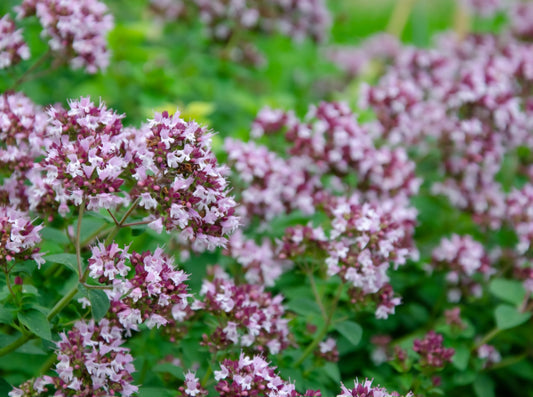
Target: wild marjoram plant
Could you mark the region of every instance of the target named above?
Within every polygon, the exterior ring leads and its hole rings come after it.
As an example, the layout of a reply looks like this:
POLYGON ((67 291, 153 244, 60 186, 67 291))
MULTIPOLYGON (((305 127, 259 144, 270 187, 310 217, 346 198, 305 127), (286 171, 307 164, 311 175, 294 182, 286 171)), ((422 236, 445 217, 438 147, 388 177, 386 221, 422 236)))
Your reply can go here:
MULTIPOLYGON (((533 43, 532 4, 510 4, 509 29, 498 35, 461 33, 464 37, 442 36, 432 50, 406 46, 383 34, 357 49, 329 48, 326 52, 352 80, 376 62, 382 65, 375 86, 362 86, 359 105, 374 117, 362 122, 346 103, 325 101, 309 107, 304 118, 291 111, 263 108, 252 123, 249 142, 225 138, 226 165, 218 161, 212 149, 213 133, 197 122, 163 110, 138 127, 123 126, 124 115, 86 97, 42 108, 16 88, 45 71, 40 66, 82 68, 90 74, 104 69, 110 63, 105 36, 114 22, 104 3, 96 0, 25 0, 0 21, 0 69, 24 71, 0 97, 0 355, 6 378, 0 385, 11 397, 80 396, 310 396, 369 397, 456 395, 492 396, 509 386, 508 379, 527 382, 533 368, 530 345, 533 283, 532 251, 533 155, 533 43), (31 66, 24 68, 32 53, 16 23, 36 15, 49 49, 31 66), (10 364, 29 354, 43 358, 39 366, 10 370, 10 364)), ((322 1, 288 2, 166 1, 151 1, 147 7, 175 11, 171 18, 200 14, 214 41, 271 31, 320 39, 328 17, 322 1)), ((499 1, 460 1, 459 11, 487 15, 504 10, 499 1)))

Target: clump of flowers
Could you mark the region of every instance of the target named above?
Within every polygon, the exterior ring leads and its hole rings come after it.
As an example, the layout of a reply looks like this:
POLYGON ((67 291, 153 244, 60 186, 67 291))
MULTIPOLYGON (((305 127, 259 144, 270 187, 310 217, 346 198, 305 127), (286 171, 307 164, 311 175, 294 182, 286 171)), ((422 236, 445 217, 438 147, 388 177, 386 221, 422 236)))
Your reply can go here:
POLYGON ((235 201, 228 195, 227 182, 225 178, 226 168, 217 164, 216 158, 211 150, 211 134, 194 121, 186 122, 176 113, 172 116, 165 112, 157 115, 139 133, 143 137, 134 141, 131 148, 133 154, 133 177, 137 183, 130 192, 133 199, 138 200, 138 205, 146 209, 150 214, 148 219, 155 230, 180 230, 182 236, 205 246, 209 249, 226 244, 226 235, 233 233, 239 224, 239 220, 234 214, 235 201))
POLYGON ((352 303, 361 303, 370 299, 375 300, 377 307, 375 314, 379 318, 386 318, 394 312, 394 308, 401 302, 400 298, 394 296, 387 273, 391 263, 395 269, 406 262, 408 258, 418 256, 413 246, 412 237, 414 230, 414 213, 401 208, 381 206, 367 203, 361 205, 357 196, 347 199, 341 198, 332 201, 326 211, 331 218, 331 230, 329 238, 321 228, 314 228, 309 226, 288 228, 280 247, 280 255, 298 263, 299 258, 307 252, 318 260, 323 260, 328 276, 339 275, 343 281, 349 285, 352 303))
POLYGON ((70 331, 60 334, 60 340, 57 344, 57 354, 58 362, 55 367, 58 376, 45 376, 26 383, 10 392, 9 397, 24 397, 48 395, 49 389, 53 387, 56 391, 54 396, 68 397, 81 396, 85 397, 94 396, 107 396, 119 393, 124 397, 130 396, 138 391, 138 387, 132 384, 132 375, 134 371, 133 360, 128 348, 121 346, 124 342, 121 336, 121 329, 110 324, 108 320, 104 319, 97 324, 92 320, 88 322, 78 321, 70 331))
POLYGON ((450 362, 455 352, 453 348, 445 348, 443 345, 443 336, 432 331, 429 331, 423 339, 415 339, 413 343, 413 349, 419 356, 419 363, 421 367, 425 367, 437 369, 444 367, 448 363, 450 362))
POLYGON ((268 287, 274 286, 275 282, 291 264, 279 258, 275 251, 274 245, 267 238, 263 239, 260 245, 253 240, 245 237, 239 230, 230 237, 225 253, 235 259, 242 267, 245 273, 244 277, 249 284, 259 284, 268 287))
POLYGON ((114 24, 112 15, 108 13, 107 6, 98 0, 78 0, 66 2, 59 0, 24 0, 21 5, 16 7, 18 19, 36 15, 44 30, 42 35, 49 38, 48 44, 51 50, 61 61, 70 63, 71 67, 75 69, 83 68, 89 73, 95 73, 106 68, 109 63, 109 54, 106 41, 106 35, 112 29, 114 24))
POLYGON ((275 367, 271 367, 267 361, 260 356, 255 356, 251 358, 242 353, 238 360, 225 359, 220 365, 221 370, 215 371, 215 379, 218 383, 215 386, 216 391, 223 397, 250 395, 263 396, 293 396, 296 392, 294 384, 285 381, 278 376, 275 372, 275 367))
POLYGON ((240 198, 239 212, 245 224, 250 222, 254 215, 267 221, 272 219, 276 216, 296 210, 309 214, 314 212, 313 195, 320 182, 317 178, 309 174, 301 160, 295 157, 284 159, 268 149, 253 142, 246 143, 226 138, 225 148, 228 153, 228 159, 237 172, 236 185, 242 185, 242 191, 240 198))
POLYGON ((330 337, 323 341, 318 344, 318 351, 315 352, 315 355, 322 358, 327 361, 332 362, 337 362, 339 359, 339 353, 335 339, 330 337))
POLYGON ((37 208, 43 200, 48 200, 50 189, 54 194, 53 198, 58 204, 59 213, 66 214, 69 210, 68 204, 83 205, 89 210, 110 209, 129 203, 129 196, 119 191, 124 181, 121 175, 129 164, 129 159, 123 150, 125 139, 123 133, 121 119, 124 117, 110 110, 102 103, 97 106, 87 98, 70 101, 70 109, 50 108, 49 113, 50 118, 48 132, 50 142, 47 146, 46 156, 34 169, 34 186, 30 203, 32 209, 37 208), (41 182, 41 174, 45 176, 41 182))
POLYGON ((44 155, 44 147, 47 140, 46 131, 48 126, 46 114, 28 98, 20 93, 5 93, 0 96, 0 164, 2 168, 3 179, 0 185, 0 202, 16 206, 23 211, 29 208, 27 179, 30 179, 35 162, 40 156, 44 155))
MULTIPOLYGON (((385 388, 378 386, 372 386, 373 380, 366 379, 364 382, 360 383, 358 380, 354 381, 354 387, 349 390, 343 383, 341 386, 343 392, 336 397, 390 397, 395 396, 399 397, 400 395, 395 392, 389 393, 385 388)), ((414 395, 410 392, 404 397, 410 397, 414 395)))
POLYGON ((482 292, 481 285, 475 276, 480 275, 486 279, 493 273, 489 258, 482 245, 478 242, 474 241, 471 236, 461 236, 454 234, 448 239, 446 238, 442 239, 440 244, 433 252, 433 262, 435 267, 446 271, 446 279, 450 286, 448 293, 448 300, 452 302, 458 302, 463 295, 479 297, 482 292))
POLYGON ((7 274, 10 267, 18 261, 33 260, 40 266, 44 261, 37 245, 41 240, 39 232, 43 227, 40 225, 34 226, 27 213, 18 210, 9 206, 0 206, 0 268, 7 274))
POLYGON ((28 46, 22 36, 22 29, 16 29, 16 25, 9 15, 4 15, 0 20, 0 70, 10 67, 17 64, 22 60, 27 60, 30 56, 30 51, 28 46))
POLYGON ((236 285, 223 271, 215 270, 215 277, 212 281, 204 280, 200 293, 203 298, 193 303, 193 308, 203 313, 210 313, 218 318, 220 324, 211 335, 204 335, 204 343, 212 350, 224 350, 231 346, 241 346, 256 352, 276 354, 285 349, 290 343, 289 338, 288 319, 284 318, 285 310, 281 303, 284 298, 280 295, 272 297, 270 293, 265 291, 263 286, 250 284, 236 285))
POLYGON ((247 220, 257 215, 268 220, 278 215, 296 210, 312 215, 326 196, 333 194, 348 194, 357 188, 367 200, 389 199, 404 200, 418 191, 420 180, 414 176, 414 163, 409 160, 405 151, 399 148, 376 147, 366 126, 361 126, 345 103, 324 103, 317 106, 311 106, 304 120, 300 121, 289 112, 284 114, 267 109, 262 110, 253 124, 253 134, 259 137, 265 134, 282 134, 289 145, 286 150, 287 159, 254 142, 244 143, 228 139, 225 144, 229 160, 238 174, 242 187, 241 200, 244 204, 241 210, 247 220), (357 181, 348 179, 355 169, 357 181))
POLYGON ((190 311, 188 300, 188 288, 185 282, 188 278, 187 274, 181 270, 176 269, 171 258, 164 254, 162 248, 157 248, 153 253, 149 251, 141 253, 133 252, 129 255, 127 247, 120 249, 116 243, 106 246, 100 243, 92 248, 92 255, 89 259, 89 275, 100 282, 112 285, 112 290, 105 290, 111 302, 111 307, 108 313, 108 317, 114 324, 119 325, 128 334, 133 330, 138 330, 138 325, 145 324, 148 328, 172 326, 177 327, 186 318, 190 311), (130 275, 132 268, 134 273, 130 275))

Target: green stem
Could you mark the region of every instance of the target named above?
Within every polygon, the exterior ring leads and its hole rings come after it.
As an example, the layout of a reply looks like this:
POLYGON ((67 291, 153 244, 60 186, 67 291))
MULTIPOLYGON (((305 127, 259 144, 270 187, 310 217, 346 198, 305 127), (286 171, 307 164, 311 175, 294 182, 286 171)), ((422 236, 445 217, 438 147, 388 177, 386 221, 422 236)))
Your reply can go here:
POLYGON ((82 267, 81 252, 80 238, 81 232, 81 227, 83 215, 85 207, 85 200, 83 200, 79 208, 76 236, 75 244, 77 264, 78 270, 78 276, 81 281, 83 271, 82 267))
POLYGON ((0 348, 0 357, 5 355, 15 350, 19 347, 23 345, 28 341, 34 337, 36 336, 32 334, 25 334, 20 337, 20 338, 8 345, 3 347, 4 348, 0 348))
POLYGON ((52 309, 48 315, 47 318, 48 322, 49 321, 65 308, 70 302, 77 293, 78 291, 78 285, 76 285, 69 293, 61 298, 52 309))
POLYGON ((386 29, 386 32, 399 38, 400 38, 403 31, 407 22, 409 15, 410 15, 416 0, 397 0, 392 14, 386 29))
POLYGON ((527 352, 522 354, 514 356, 508 357, 502 360, 501 361, 490 366, 486 369, 488 371, 495 370, 509 366, 513 365, 523 360, 528 357, 528 353, 527 352))
POLYGON ((313 294, 321 312, 323 319, 326 320, 328 316, 325 309, 321 298, 314 278, 313 273, 312 271, 308 271, 307 274, 309 278, 313 294))
POLYGON ((210 364, 206 372, 206 373, 202 379, 200 383, 202 388, 205 388, 207 384, 208 380, 209 382, 210 377, 213 372, 212 368, 212 364, 211 366, 210 364))
POLYGON ((42 55, 39 59, 22 74, 8 90, 15 90, 24 82, 30 79, 32 73, 37 69, 52 55, 52 51, 50 49, 42 55))
POLYGON ((121 228, 125 226, 124 224, 127 219, 135 209, 139 203, 140 199, 137 199, 130 207, 118 223, 116 223, 116 219, 113 215, 113 219, 115 220, 115 226, 111 231, 105 241, 105 246, 109 245, 113 240, 113 239, 119 231, 121 228))
POLYGON ((341 283, 338 288, 333 301, 329 312, 324 325, 322 329, 296 362, 294 363, 293 367, 299 367, 308 356, 314 351, 316 347, 324 338, 328 331, 341 294, 343 290, 344 285, 341 283))
POLYGON ((503 330, 496 328, 494 328, 483 337, 479 342, 475 344, 473 349, 471 350, 476 350, 481 346, 487 343, 501 332, 503 330))
POLYGON ((456 0, 456 4, 453 24, 454 30, 460 41, 469 33, 471 26, 471 18, 468 11, 465 7, 462 1, 456 0))
MULTIPOLYGON (((50 321, 54 317, 62 310, 67 306, 78 291, 78 285, 66 295, 59 301, 55 305, 47 316, 47 320, 50 321)), ((35 337, 36 336, 30 333, 23 335, 18 339, 12 343, 0 349, 0 356, 5 355, 15 350, 19 347, 25 344, 26 342, 35 337)))
POLYGON ((20 302, 12 288, 10 279, 10 275, 8 271, 4 270, 6 280, 6 284, 10 293, 12 296, 18 307, 19 305, 20 307, 20 302))
POLYGON ((108 224, 104 224, 89 236, 83 241, 80 243, 81 247, 85 247, 101 234, 111 230, 111 228, 108 224))

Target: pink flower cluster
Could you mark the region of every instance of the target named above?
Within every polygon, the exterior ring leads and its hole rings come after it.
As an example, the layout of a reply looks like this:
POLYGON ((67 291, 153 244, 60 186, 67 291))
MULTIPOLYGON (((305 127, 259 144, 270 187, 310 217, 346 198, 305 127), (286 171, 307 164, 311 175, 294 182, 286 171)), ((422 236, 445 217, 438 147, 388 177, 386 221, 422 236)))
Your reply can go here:
POLYGON ((123 180, 121 175, 129 165, 130 159, 124 149, 127 140, 122 128, 121 116, 110 110, 102 103, 97 107, 89 98, 82 98, 78 101, 71 101, 69 110, 57 107, 49 109, 49 119, 48 137, 50 141, 47 145, 45 158, 34 169, 32 194, 29 205, 34 209, 38 207, 42 200, 47 200, 49 193, 53 192, 54 200, 58 203, 59 214, 66 214, 69 210, 69 203, 79 206, 83 203, 89 210, 110 209, 129 203, 129 197, 120 191, 123 180))
POLYGON ((9 15, 4 15, 0 20, 0 70, 10 67, 17 64, 22 60, 27 60, 30 56, 30 50, 23 38, 21 29, 17 29, 14 22, 9 15))
POLYGON ((290 343, 289 338, 288 319, 284 318, 285 310, 281 303, 284 298, 280 295, 272 297, 270 293, 265 291, 263 286, 249 284, 237 285, 224 273, 218 269, 212 281, 204 280, 200 293, 202 297, 191 306, 202 313, 211 313, 219 318, 220 324, 210 336, 204 336, 204 342, 213 350, 223 350, 231 346, 238 346, 258 352, 276 354, 285 349, 290 343))
MULTIPOLYGON (((354 382, 354 387, 351 389, 346 388, 343 384, 341 385, 342 389, 342 393, 336 396, 339 397, 401 397, 398 393, 394 392, 390 393, 386 389, 379 386, 372 386, 373 380, 366 379, 365 381, 361 383, 357 381, 354 382)), ((413 395, 411 392, 404 396, 407 397, 412 397, 413 395)))
POLYGON ((522 39, 527 40, 531 40, 533 37, 533 6, 531 3, 523 2, 518 2, 513 5, 510 11, 510 28, 514 35, 522 39))
POLYGON ((18 19, 36 15, 43 28, 43 37, 49 37, 49 48, 65 62, 69 62, 73 69, 85 68, 88 73, 94 73, 107 67, 109 63, 109 53, 107 49, 106 35, 114 26, 112 15, 107 13, 107 5, 97 0, 74 0, 70 1, 56 0, 24 0, 21 5, 16 7, 18 19))
POLYGON ((489 257, 480 243, 473 240, 472 236, 460 236, 455 234, 449 239, 445 238, 441 240, 440 245, 432 251, 433 265, 438 269, 446 270, 446 279, 450 286, 448 293, 448 300, 451 302, 458 302, 462 296, 469 296, 480 297, 482 293, 481 280, 476 279, 476 275, 487 279, 493 274, 494 270, 491 266, 489 257))
POLYGON ((473 214, 476 221, 492 228, 499 228, 505 219, 505 193, 497 178, 507 154, 516 151, 520 146, 531 146, 532 109, 529 90, 533 76, 532 69, 531 44, 519 40, 510 34, 499 36, 487 35, 470 35, 461 41, 450 35, 440 37, 435 49, 428 50, 409 48, 402 49, 375 87, 365 87, 361 93, 361 107, 373 109, 379 123, 376 131, 387 140, 387 145, 417 144, 416 156, 438 153, 441 161, 439 166, 442 179, 433 183, 432 192, 447 196, 452 204, 473 214))
POLYGON ((332 202, 326 212, 331 218, 331 231, 328 238, 321 228, 314 228, 309 226, 288 228, 280 246, 280 257, 292 259, 295 263, 307 252, 319 261, 323 260, 328 275, 332 276, 338 274, 350 287, 350 293, 353 303, 360 303, 369 299, 376 301, 377 308, 375 313, 377 318, 387 318, 389 314, 393 314, 396 306, 400 304, 401 299, 394 296, 387 273, 391 263, 396 268, 405 263, 407 259, 419 255, 412 242, 416 212, 408 211, 401 207, 365 203, 361 204, 357 196, 350 199, 340 198, 332 202))
POLYGON ((217 164, 217 160, 211 150, 211 135, 194 121, 186 122, 177 113, 172 116, 166 112, 156 115, 148 124, 136 132, 137 136, 130 141, 134 167, 132 174, 136 184, 130 193, 132 197, 139 200, 139 206, 149 211, 150 226, 156 230, 180 230, 182 236, 210 249, 224 245, 226 241, 225 235, 230 234, 239 226, 239 220, 234 214, 235 201, 227 195, 226 168, 217 164))
POLYGON ((133 252, 129 255, 127 247, 121 249, 114 243, 106 247, 101 243, 92 248, 92 255, 89 259, 89 275, 102 283, 112 285, 112 290, 105 290, 112 304, 107 316, 111 323, 117 325, 129 335, 132 329, 137 331, 140 324, 144 324, 149 328, 164 326, 175 326, 183 321, 190 312, 188 301, 188 286, 184 283, 188 278, 187 274, 181 270, 176 269, 171 258, 164 254, 162 248, 157 248, 153 253, 149 251, 142 253, 133 252))
POLYGON ((41 238, 38 232, 42 229, 42 225, 36 226, 32 225, 32 222, 27 213, 8 206, 0 206, 0 268, 7 273, 9 266, 17 261, 34 260, 39 267, 44 261, 37 245, 41 242, 41 238))
POLYGON ((220 370, 215 372, 215 379, 218 383, 214 386, 220 397, 241 396, 252 395, 270 397, 289 397, 297 395, 294 384, 285 381, 278 376, 275 372, 275 367, 270 366, 268 362, 260 356, 255 356, 251 358, 242 353, 238 360, 225 359, 220 365, 220 370))
POLYGON ((376 147, 366 126, 359 125, 355 116, 345 103, 321 103, 318 107, 311 106, 303 122, 299 120, 290 112, 284 113, 264 108, 259 114, 252 127, 253 136, 259 137, 264 134, 282 133, 289 145, 286 151, 287 159, 253 142, 244 143, 228 139, 225 144, 229 161, 237 172, 243 186, 240 200, 243 205, 241 210, 246 220, 256 215, 268 220, 278 215, 296 210, 309 214, 314 213, 317 205, 332 193, 349 194, 354 188, 364 194, 364 198, 371 200, 394 198, 405 205, 405 200, 417 192, 421 181, 414 176, 414 163, 409 160, 404 149, 376 147), (356 187, 347 177, 355 172, 357 176, 356 187))
POLYGON ((455 352, 453 348, 445 348, 443 345, 443 339, 442 335, 438 334, 433 331, 429 331, 426 335, 424 339, 416 339, 413 343, 413 349, 419 356, 419 362, 422 367, 443 368, 447 362, 451 362, 452 357, 455 352))
POLYGON ((29 99, 21 93, 5 93, 0 96, 0 163, 2 170, 6 173, 0 187, 0 202, 15 206, 22 210, 28 210, 29 204, 27 180, 31 178, 35 161, 44 154, 44 148, 46 140, 47 118, 46 114, 29 99))
POLYGON ((58 361, 55 367, 56 377, 46 376, 27 382, 9 393, 9 397, 29 397, 50 395, 48 384, 55 389, 54 397, 91 397, 115 395, 119 392, 122 397, 129 397, 138 391, 138 387, 133 385, 131 375, 134 371, 133 360, 128 348, 122 347, 124 341, 121 337, 121 331, 119 327, 113 326, 105 319, 96 325, 93 320, 87 323, 79 320, 69 332, 60 334, 60 340, 57 344, 57 355, 58 361))
POLYGON ((101 103, 97 106, 88 98, 70 101, 68 110, 58 106, 48 109, 49 119, 22 94, 3 94, 0 99, 0 161, 11 173, 5 177, 0 188, 0 202, 11 202, 19 207, 50 215, 57 211, 64 216, 74 206, 84 205, 88 210, 115 210, 134 202, 133 209, 149 215, 143 220, 156 230, 181 230, 181 238, 194 241, 197 246, 210 249, 225 245, 227 236, 239 226, 239 220, 234 213, 235 201, 229 196, 225 177, 226 167, 218 165, 210 146, 211 135, 193 121, 185 122, 178 115, 156 114, 155 119, 140 129, 123 128, 122 117, 101 103))
POLYGON ((280 259, 275 251, 275 246, 271 243, 269 239, 264 238, 259 246, 254 240, 245 237, 241 231, 238 231, 229 238, 227 249, 223 252, 228 256, 234 258, 239 265, 241 265, 244 271, 244 277, 249 284, 257 284, 269 287, 274 286, 275 282, 290 266, 290 262, 280 259))

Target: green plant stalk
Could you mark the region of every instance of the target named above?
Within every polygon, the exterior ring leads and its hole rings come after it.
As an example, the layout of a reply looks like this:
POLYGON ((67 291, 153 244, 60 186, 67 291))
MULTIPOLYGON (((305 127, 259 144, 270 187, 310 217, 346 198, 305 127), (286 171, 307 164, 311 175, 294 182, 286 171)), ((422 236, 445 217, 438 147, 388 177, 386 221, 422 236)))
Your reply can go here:
POLYGON ((82 202, 79 208, 77 227, 75 244, 77 264, 78 270, 78 276, 81 282, 82 275, 83 273, 81 255, 81 249, 80 242, 81 228, 82 220, 85 207, 85 200, 82 200, 82 202))
POLYGON ((387 25, 386 32, 399 38, 400 38, 403 31, 404 30, 415 3, 417 0, 397 0, 390 19, 387 25))
POLYGON ((503 330, 496 328, 494 328, 486 334, 480 341, 476 343, 472 349, 472 351, 476 350, 481 346, 487 343, 501 332, 503 330))
POLYGON ((486 367, 486 371, 490 371, 500 369, 509 366, 513 365, 523 360, 528 357, 528 353, 527 352, 519 355, 508 357, 507 357, 499 362, 492 365, 487 368, 486 367))
POLYGON ((455 32, 460 40, 464 39, 464 38, 469 32, 471 28, 471 18, 468 11, 462 3, 461 1, 457 0, 456 1, 455 11, 453 19, 453 27, 455 32))
POLYGON ((45 61, 51 57, 52 53, 51 49, 48 49, 43 55, 20 76, 8 90, 16 91, 20 85, 26 81, 31 79, 31 74, 42 65, 45 61))
POLYGON ((327 333, 331 324, 334 312, 335 312, 341 294, 344 286, 342 281, 338 288, 333 301, 328 315, 325 322, 324 326, 311 343, 306 349, 300 357, 294 364, 293 367, 299 367, 308 356, 314 351, 316 347, 323 339, 327 333))
POLYGON ((104 243, 105 246, 110 245, 113 240, 113 239, 119 231, 124 225, 124 224, 127 219, 135 209, 139 203, 139 199, 137 199, 130 207, 118 223, 117 224, 116 219, 113 215, 112 217, 115 222, 115 226, 110 232, 104 243))
POLYGON ((309 278, 313 294, 321 312, 323 318, 326 322, 328 316, 325 309, 316 284, 312 271, 308 271, 307 274, 309 278))

